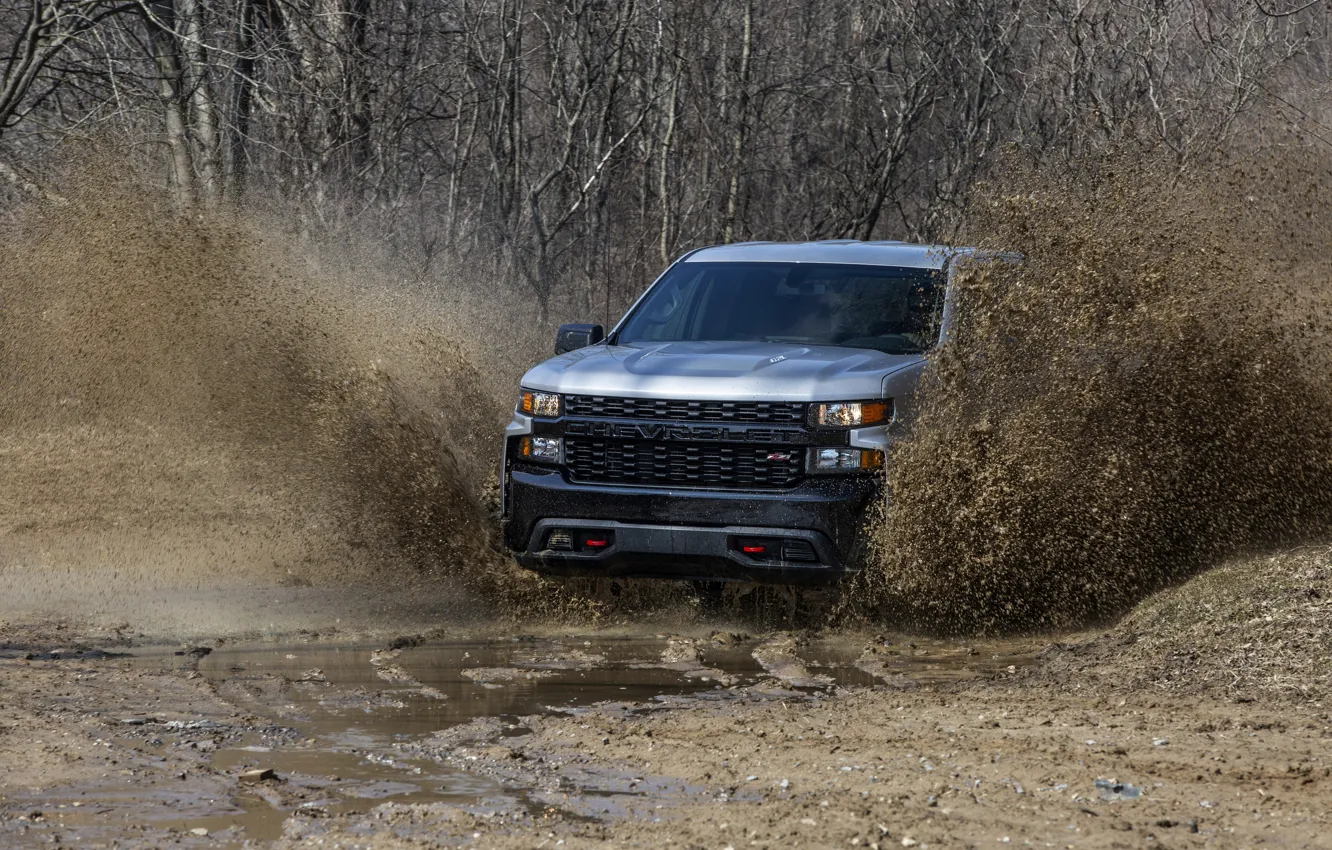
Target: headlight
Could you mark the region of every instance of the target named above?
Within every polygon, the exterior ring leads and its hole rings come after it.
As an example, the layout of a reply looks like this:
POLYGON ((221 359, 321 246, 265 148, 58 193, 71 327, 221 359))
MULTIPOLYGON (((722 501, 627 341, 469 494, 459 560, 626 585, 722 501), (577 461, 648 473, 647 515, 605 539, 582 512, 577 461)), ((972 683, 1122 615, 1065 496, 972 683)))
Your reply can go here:
POLYGON ((519 441, 519 453, 525 459, 533 461, 551 463, 559 463, 561 453, 562 441, 559 437, 525 436, 519 441))
POLYGON ((813 424, 817 427, 847 428, 871 426, 887 423, 891 418, 893 409, 891 399, 886 401, 826 403, 813 405, 813 424))
POLYGON ((884 456, 883 451, 854 448, 811 448, 809 467, 811 472, 875 471, 883 468, 884 456))
POLYGON ((552 393, 528 391, 524 390, 521 397, 520 408, 523 413, 539 417, 558 417, 560 413, 560 395, 552 393))

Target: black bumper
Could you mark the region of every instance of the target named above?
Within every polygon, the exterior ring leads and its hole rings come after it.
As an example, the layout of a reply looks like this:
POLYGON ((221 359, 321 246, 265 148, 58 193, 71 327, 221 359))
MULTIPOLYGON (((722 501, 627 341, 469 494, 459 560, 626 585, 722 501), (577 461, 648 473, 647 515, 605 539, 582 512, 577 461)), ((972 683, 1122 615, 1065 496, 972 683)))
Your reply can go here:
POLYGON ((510 473, 506 497, 505 541, 521 564, 540 572, 563 576, 636 577, 734 580, 789 584, 822 583, 836 580, 853 566, 847 560, 863 531, 867 506, 883 492, 878 475, 810 476, 794 489, 776 492, 666 489, 570 483, 556 468, 515 464, 510 473), (606 543, 596 550, 556 551, 548 546, 551 531, 591 532, 606 543), (805 557, 797 562, 780 556, 794 543, 805 557), (746 554, 745 544, 764 545, 765 555, 746 554))

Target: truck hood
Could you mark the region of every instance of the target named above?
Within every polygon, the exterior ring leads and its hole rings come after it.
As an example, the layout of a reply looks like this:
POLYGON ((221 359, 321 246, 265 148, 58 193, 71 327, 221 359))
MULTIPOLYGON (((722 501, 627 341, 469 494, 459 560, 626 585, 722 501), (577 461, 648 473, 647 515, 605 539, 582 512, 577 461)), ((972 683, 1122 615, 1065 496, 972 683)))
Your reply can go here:
POLYGON ((832 401, 877 398, 884 392, 886 376, 924 361, 924 355, 892 355, 870 350, 837 347, 745 342, 671 342, 632 346, 595 345, 551 359, 529 370, 522 382, 524 388, 569 394, 702 400, 832 401))

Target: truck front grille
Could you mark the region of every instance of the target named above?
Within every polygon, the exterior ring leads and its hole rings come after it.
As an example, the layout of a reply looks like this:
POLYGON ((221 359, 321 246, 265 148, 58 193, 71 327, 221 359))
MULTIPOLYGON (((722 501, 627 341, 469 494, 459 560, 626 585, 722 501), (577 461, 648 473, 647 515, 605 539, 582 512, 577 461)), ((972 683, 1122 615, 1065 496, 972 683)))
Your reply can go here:
POLYGON ((804 424, 807 405, 798 402, 700 401, 604 397, 584 395, 567 395, 564 399, 566 413, 572 416, 716 422, 750 422, 804 424))
POLYGON ((801 447, 714 443, 670 442, 567 437, 565 441, 565 462, 570 478, 577 482, 653 486, 710 487, 720 489, 784 489, 795 485, 803 475, 804 451, 801 447))

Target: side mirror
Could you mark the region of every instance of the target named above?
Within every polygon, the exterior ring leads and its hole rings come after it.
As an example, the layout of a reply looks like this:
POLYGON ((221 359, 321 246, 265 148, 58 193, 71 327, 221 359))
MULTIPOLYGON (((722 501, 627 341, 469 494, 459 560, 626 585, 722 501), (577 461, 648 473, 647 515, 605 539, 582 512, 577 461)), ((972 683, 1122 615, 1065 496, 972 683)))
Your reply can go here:
POLYGON ((562 354, 601 342, 605 337, 604 327, 598 324, 564 324, 558 329, 555 351, 557 355, 562 354))

